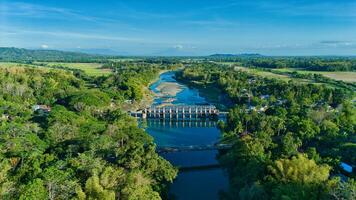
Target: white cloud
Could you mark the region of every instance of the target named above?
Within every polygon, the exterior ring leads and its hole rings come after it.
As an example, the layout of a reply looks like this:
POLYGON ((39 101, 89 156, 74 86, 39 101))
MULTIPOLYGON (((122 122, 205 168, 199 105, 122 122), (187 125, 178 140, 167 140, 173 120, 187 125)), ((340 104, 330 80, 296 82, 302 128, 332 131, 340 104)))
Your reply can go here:
POLYGON ((180 50, 184 48, 183 45, 177 44, 178 45, 174 45, 173 48, 180 50))
POLYGON ((45 18, 52 18, 71 19, 75 18, 77 19, 91 21, 95 21, 95 18, 88 16, 80 14, 72 10, 58 7, 50 7, 41 5, 26 3, 19 2, 16 2, 12 3, 6 3, 2 4, 2 6, 1 11, 3 15, 8 16, 20 16, 36 18, 36 17, 45 18))
POLYGON ((189 25, 200 26, 205 26, 209 27, 214 26, 228 27, 230 28, 234 26, 238 25, 238 23, 237 21, 233 21, 222 19, 213 19, 211 20, 190 20, 184 21, 182 22, 189 25))
POLYGON ((10 3, 0 3, 0 14, 4 16, 13 16, 17 17, 36 18, 54 19, 69 20, 77 20, 93 22, 97 23, 102 22, 110 23, 121 24, 121 22, 110 18, 103 18, 90 15, 86 13, 80 12, 76 10, 59 7, 43 6, 45 5, 27 3, 19 2, 12 2, 10 3))
POLYGON ((118 41, 127 41, 136 42, 143 41, 143 39, 139 38, 126 37, 122 37, 115 35, 107 35, 100 33, 77 32, 65 31, 45 31, 33 29, 26 29, 19 27, 2 27, 0 24, 0 32, 4 33, 4 31, 10 32, 13 35, 26 35, 26 36, 30 35, 45 36, 43 37, 53 36, 58 38, 73 39, 75 38, 80 39, 88 39, 99 40, 118 41))
POLYGON ((42 44, 41 47, 43 49, 48 49, 50 47, 48 45, 44 44, 42 44))
POLYGON ((173 46, 174 49, 184 51, 194 51, 198 48, 196 46, 192 46, 188 44, 184 45, 180 44, 177 44, 173 46))

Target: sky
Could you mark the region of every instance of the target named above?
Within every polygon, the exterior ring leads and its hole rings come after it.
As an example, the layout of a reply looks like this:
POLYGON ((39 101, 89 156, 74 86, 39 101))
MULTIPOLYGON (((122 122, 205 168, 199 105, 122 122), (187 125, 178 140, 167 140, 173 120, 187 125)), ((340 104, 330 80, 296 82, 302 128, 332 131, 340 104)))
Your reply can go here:
POLYGON ((224 0, 125 0, 40 0, 0 0, 0 46, 36 49, 53 49, 88 52, 129 55, 207 55, 217 53, 229 53, 233 54, 248 53, 258 53, 266 55, 356 55, 356 0, 224 0))

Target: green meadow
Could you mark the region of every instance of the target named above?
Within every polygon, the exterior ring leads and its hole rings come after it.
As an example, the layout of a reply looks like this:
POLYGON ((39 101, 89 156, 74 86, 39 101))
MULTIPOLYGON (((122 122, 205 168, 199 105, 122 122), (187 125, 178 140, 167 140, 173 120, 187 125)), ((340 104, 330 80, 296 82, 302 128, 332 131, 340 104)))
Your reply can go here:
POLYGON ((111 71, 110 69, 103 69, 101 68, 102 64, 98 63, 72 63, 52 62, 36 62, 32 64, 26 64, 10 62, 0 62, 0 67, 42 67, 40 68, 53 67, 60 66, 68 68, 75 69, 83 70, 87 75, 92 76, 102 76, 108 75, 112 72, 111 71))
POLYGON ((293 72, 295 71, 299 73, 308 74, 320 74, 327 77, 337 80, 339 80, 347 82, 356 82, 356 72, 342 71, 332 72, 334 71, 310 71, 301 69, 289 68, 282 68, 280 69, 274 69, 271 71, 282 72, 293 72))
POLYGON ((84 72, 90 76, 98 76, 107 75, 111 73, 111 70, 107 69, 102 69, 102 64, 98 63, 69 63, 51 62, 46 62, 47 66, 61 66, 70 68, 75 69, 83 70, 84 72))

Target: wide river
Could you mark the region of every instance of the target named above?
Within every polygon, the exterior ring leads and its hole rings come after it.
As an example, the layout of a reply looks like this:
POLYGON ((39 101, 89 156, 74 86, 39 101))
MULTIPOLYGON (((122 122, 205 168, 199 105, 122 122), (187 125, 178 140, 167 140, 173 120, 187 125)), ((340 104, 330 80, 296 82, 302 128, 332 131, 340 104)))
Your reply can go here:
MULTIPOLYGON (((214 123, 208 121, 178 122, 167 121, 163 122, 159 120, 152 119, 148 119, 146 127, 146 131, 152 136, 158 146, 179 146, 200 145, 213 144, 217 142, 220 136, 220 132, 214 123)), ((219 193, 223 190, 228 190, 228 177, 221 168, 211 168, 210 169, 186 170, 179 172, 178 176, 170 188, 170 195, 169 199, 186 200, 214 200, 219 199, 219 193)), ((174 72, 167 72, 160 75, 160 79, 149 87, 157 96, 154 101, 153 105, 167 104, 197 105, 208 104, 207 100, 203 97, 199 95, 199 91, 188 87, 177 82, 174 78, 174 72)), ((175 166, 185 167, 213 165, 218 163, 216 159, 217 151, 213 150, 208 151, 180 152, 162 154, 162 156, 171 162, 175 166)))

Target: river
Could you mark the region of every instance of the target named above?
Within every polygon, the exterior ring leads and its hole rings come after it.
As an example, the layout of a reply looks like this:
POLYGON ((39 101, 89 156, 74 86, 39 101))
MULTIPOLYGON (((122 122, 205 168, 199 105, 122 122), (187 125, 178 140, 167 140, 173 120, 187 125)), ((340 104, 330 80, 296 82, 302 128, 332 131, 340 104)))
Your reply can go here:
MULTIPOLYGON (((155 142, 158 146, 177 146, 204 145, 213 144, 217 142, 220 136, 220 132, 215 123, 207 121, 195 121, 186 123, 174 121, 162 121, 155 119, 147 119, 146 131, 154 138, 155 142)), ((183 170, 179 172, 178 176, 171 186, 169 193, 169 199, 184 200, 214 200, 219 199, 219 193, 223 190, 228 190, 228 177, 221 168, 209 168, 205 169, 183 170)), ((174 72, 166 72, 161 74, 159 80, 151 85, 150 88, 156 95, 153 105, 174 104, 197 105, 208 104, 207 100, 203 97, 199 95, 199 91, 188 87, 177 82, 174 78, 174 72)), ((161 155, 174 165, 187 168, 188 167, 212 165, 218 164, 216 159, 217 151, 212 150, 206 151, 184 152, 165 153, 161 155)))

